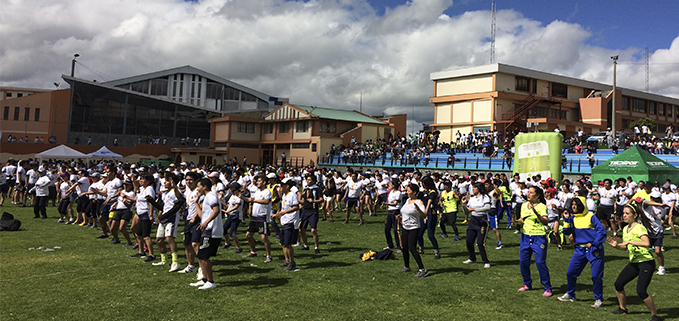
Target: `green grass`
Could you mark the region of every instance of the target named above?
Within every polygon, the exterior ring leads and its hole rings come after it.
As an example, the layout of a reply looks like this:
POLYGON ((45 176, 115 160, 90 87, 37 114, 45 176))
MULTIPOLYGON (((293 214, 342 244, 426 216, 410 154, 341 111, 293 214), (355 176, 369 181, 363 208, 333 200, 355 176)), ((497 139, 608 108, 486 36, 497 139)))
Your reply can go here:
MULTIPOLYGON (((220 250, 213 260, 217 289, 202 292, 188 285, 195 280, 195 274, 167 273, 167 267, 155 267, 128 256, 136 252, 120 245, 110 245, 108 240, 97 240, 98 232, 89 228, 57 224, 56 208, 48 206, 49 220, 33 220, 32 209, 15 207, 6 202, 2 210, 10 212, 22 221, 25 232, 0 232, 0 319, 5 320, 218 320, 568 320, 648 320, 651 316, 636 295, 634 281, 627 286, 629 315, 619 317, 608 315, 617 305, 613 284, 619 272, 627 262, 627 253, 607 247, 604 283, 604 308, 596 310, 589 308, 593 301, 588 267, 581 275, 576 294, 580 301, 569 303, 557 301, 556 296, 565 293, 566 270, 572 251, 557 252, 556 246, 549 247, 548 261, 555 297, 543 298, 540 290, 523 293, 515 292, 522 284, 518 263, 518 236, 502 229, 504 250, 489 249, 492 269, 484 269, 481 264, 463 265, 467 255, 464 241, 453 242, 451 238, 439 239, 443 259, 434 261, 430 243, 425 237, 424 265, 432 274, 424 279, 413 278, 413 273, 397 273, 403 265, 400 254, 397 260, 362 262, 358 255, 369 250, 379 250, 386 245, 383 232, 384 211, 377 217, 366 217, 366 225, 319 222, 322 253, 318 255, 305 251, 295 251, 300 272, 286 272, 274 266, 283 259, 280 245, 273 245, 274 263, 264 264, 264 257, 245 258, 231 250, 220 250), (27 249, 41 247, 63 247, 50 252, 27 249)), ((662 316, 668 319, 679 317, 679 263, 677 257, 679 241, 665 237, 668 274, 662 277, 654 275, 649 290, 662 316)), ((539 286, 537 271, 533 265, 534 285, 539 286)), ((180 261, 184 266, 183 247, 180 247, 180 261)), ((487 244, 495 244, 495 236, 490 235, 487 244)), ((242 226, 239 235, 245 237, 242 226)))

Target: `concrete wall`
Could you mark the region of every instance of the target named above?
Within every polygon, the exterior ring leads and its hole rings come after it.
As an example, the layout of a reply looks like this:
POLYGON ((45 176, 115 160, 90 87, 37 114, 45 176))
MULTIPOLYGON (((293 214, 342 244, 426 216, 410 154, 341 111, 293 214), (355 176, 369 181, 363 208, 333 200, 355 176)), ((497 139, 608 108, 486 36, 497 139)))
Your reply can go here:
POLYGON ((465 102, 453 104, 452 111, 452 123, 465 123, 472 122, 472 102, 465 102))
POLYGON ((464 94, 486 92, 492 91, 493 88, 492 75, 488 74, 489 75, 482 75, 465 77, 456 79, 438 80, 436 83, 436 90, 437 96, 443 96, 464 94))
POLYGON ((257 123, 254 124, 254 133, 244 133, 238 132, 238 122, 234 122, 230 129, 230 140, 239 141, 255 141, 259 142, 261 138, 261 124, 257 123))
POLYGON ((436 105, 436 116, 435 123, 444 124, 452 123, 452 105, 448 103, 444 104, 442 104, 436 105))
POLYGON ((491 121, 492 119, 491 114, 492 116, 492 107, 491 100, 486 100, 482 101, 473 101, 473 118, 474 122, 482 122, 491 121))

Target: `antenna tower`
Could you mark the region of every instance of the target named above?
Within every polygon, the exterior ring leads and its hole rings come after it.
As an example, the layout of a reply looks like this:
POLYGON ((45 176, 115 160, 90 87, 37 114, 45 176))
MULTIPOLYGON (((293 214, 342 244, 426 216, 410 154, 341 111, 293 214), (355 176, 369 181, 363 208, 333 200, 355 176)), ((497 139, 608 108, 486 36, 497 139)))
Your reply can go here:
POLYGON ((496 23, 496 17, 495 19, 496 8, 495 1, 492 2, 491 19, 491 41, 490 60, 490 64, 494 64, 495 62, 495 45, 496 23))
POLYGON ((648 92, 649 92, 649 60, 650 60, 649 49, 650 48, 646 47, 645 62, 645 91, 648 92))

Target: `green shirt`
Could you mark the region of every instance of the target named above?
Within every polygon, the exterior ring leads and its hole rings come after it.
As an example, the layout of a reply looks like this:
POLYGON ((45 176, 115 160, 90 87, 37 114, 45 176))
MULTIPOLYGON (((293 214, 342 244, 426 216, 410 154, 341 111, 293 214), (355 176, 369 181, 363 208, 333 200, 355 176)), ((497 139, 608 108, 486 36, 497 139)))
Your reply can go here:
MULTIPOLYGON (((529 202, 524 202, 521 207, 521 217, 524 221, 522 228, 522 233, 528 235, 546 235, 546 231, 545 226, 536 216, 532 209, 529 209, 528 206, 529 202)), ((538 203, 533 206, 538 215, 547 217, 548 216, 546 204, 538 203)))
POLYGON ((448 213, 457 212, 458 210, 458 204, 457 200, 454 196, 454 192, 453 191, 447 192, 445 190, 441 192, 441 201, 442 205, 443 213, 448 213))
MULTIPOLYGON (((636 263, 655 260, 649 247, 644 247, 628 244, 627 248, 629 252, 630 263, 636 263)), ((623 241, 641 241, 641 236, 646 235, 648 238, 648 233, 646 228, 640 223, 636 223, 631 230, 626 226, 623 230, 623 241)))
POLYGON ((511 200, 511 192, 507 187, 503 186, 499 186, 498 188, 502 193, 502 199, 503 201, 507 201, 511 200))

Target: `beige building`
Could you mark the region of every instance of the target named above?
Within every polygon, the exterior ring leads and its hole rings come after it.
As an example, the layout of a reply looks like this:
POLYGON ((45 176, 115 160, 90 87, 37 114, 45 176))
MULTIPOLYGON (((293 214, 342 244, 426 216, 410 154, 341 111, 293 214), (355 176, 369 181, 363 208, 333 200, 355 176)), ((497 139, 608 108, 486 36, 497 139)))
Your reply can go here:
MULTIPOLYGON (((581 129, 589 133, 604 131, 611 123, 612 93, 610 85, 598 83, 501 64, 493 64, 482 66, 431 73, 430 77, 433 82, 433 96, 429 99, 435 106, 433 130, 441 130, 440 141, 454 141, 458 131, 463 134, 485 130, 512 131, 518 129, 526 130, 528 121, 533 126, 537 123, 537 130, 554 130, 558 125, 564 135, 570 135, 581 129)), ((628 128, 632 121, 647 117, 653 119, 656 125, 653 131, 662 133, 669 124, 676 124, 679 120, 679 99, 618 87, 616 95, 616 129, 620 131, 628 128)))

